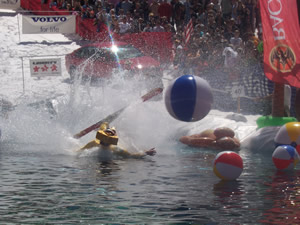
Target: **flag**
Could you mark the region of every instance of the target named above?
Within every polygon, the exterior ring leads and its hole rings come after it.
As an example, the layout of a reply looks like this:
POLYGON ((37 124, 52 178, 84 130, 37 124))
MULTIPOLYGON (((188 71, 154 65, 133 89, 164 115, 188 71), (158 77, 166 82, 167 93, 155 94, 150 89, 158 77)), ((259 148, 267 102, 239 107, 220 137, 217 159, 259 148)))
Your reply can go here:
POLYGON ((187 45, 193 32, 193 22, 191 18, 185 27, 184 32, 184 39, 185 45, 187 45))
POLYGON ((297 0, 260 0, 260 8, 263 32, 264 60, 264 70, 266 77, 274 82, 286 84, 300 88, 300 32, 297 8, 297 0))

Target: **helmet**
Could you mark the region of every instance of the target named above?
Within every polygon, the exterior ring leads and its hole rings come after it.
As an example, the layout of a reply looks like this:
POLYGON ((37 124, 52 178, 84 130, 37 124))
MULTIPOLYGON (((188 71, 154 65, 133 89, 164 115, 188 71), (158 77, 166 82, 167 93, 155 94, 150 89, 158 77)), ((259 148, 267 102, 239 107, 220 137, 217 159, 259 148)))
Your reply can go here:
POLYGON ((104 130, 105 133, 109 135, 114 136, 116 135, 116 131, 115 128, 108 128, 104 130))
POLYGON ((107 128, 104 130, 98 130, 97 134, 96 135, 96 139, 100 141, 100 143, 108 145, 112 144, 113 145, 117 145, 118 141, 118 137, 116 133, 116 131, 113 127, 111 128, 107 128))

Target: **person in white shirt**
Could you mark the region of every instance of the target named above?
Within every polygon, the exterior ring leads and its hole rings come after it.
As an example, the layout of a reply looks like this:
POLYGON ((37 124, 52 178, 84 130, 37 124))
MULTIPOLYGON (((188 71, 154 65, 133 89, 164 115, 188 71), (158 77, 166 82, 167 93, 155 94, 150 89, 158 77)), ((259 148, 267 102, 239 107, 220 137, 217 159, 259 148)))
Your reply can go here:
POLYGON ((125 17, 123 17, 121 21, 120 23, 119 21, 119 33, 122 34, 129 33, 131 31, 131 27, 130 23, 127 22, 127 18, 125 17))
POLYGON ((153 28, 152 28, 150 23, 148 22, 143 30, 143 32, 152 32, 153 30, 153 28))
POLYGON ((234 51, 232 47, 225 47, 224 51, 223 49, 223 54, 221 54, 225 57, 224 64, 225 68, 231 69, 232 68, 236 66, 237 59, 238 53, 235 51, 234 51))
POLYGON ((162 27, 159 21, 160 20, 157 20, 155 25, 152 30, 152 32, 165 32, 165 30, 163 26, 162 27))

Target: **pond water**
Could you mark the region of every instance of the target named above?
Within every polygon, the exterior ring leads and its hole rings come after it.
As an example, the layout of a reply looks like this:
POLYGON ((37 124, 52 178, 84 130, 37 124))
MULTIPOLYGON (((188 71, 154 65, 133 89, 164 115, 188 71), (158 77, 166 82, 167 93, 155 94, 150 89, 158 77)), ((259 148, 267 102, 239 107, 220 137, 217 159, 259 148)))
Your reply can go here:
POLYGON ((300 174, 299 170, 284 172, 279 172, 275 170, 269 157, 259 154, 251 154, 241 149, 241 155, 244 161, 244 170, 240 178, 235 181, 225 182, 216 177, 212 170, 212 161, 217 153, 208 150, 194 149, 180 145, 174 146, 172 150, 174 154, 164 154, 164 148, 155 156, 139 160, 135 159, 117 160, 110 163, 104 163, 99 160, 96 153, 83 156, 45 153, 42 146, 22 146, 3 142, 1 146, 0 163, 1 196, 0 211, 0 223, 5 224, 153 224, 291 224, 296 224, 300 222, 299 213, 300 197, 299 180, 300 174), (34 152, 30 152, 30 148, 36 148, 34 152))
POLYGON ((299 210, 300 200, 299 169, 281 172, 276 170, 272 162, 272 151, 265 149, 263 143, 259 151, 241 148, 239 152, 243 160, 245 170, 236 181, 222 181, 214 174, 212 164, 215 157, 219 151, 193 148, 183 145, 178 141, 181 136, 193 134, 204 130, 225 126, 234 130, 238 138, 242 141, 256 131, 255 121, 258 116, 246 115, 247 122, 239 122, 225 117, 229 114, 214 109, 201 121, 190 123, 177 121, 168 114, 162 98, 147 102, 133 101, 143 94, 137 87, 131 88, 127 82, 127 91, 111 85, 105 88, 80 86, 71 90, 71 94, 55 98, 51 103, 54 107, 49 112, 48 104, 28 104, 27 100, 9 114, 8 118, 1 118, 2 138, 0 145, 0 177, 1 183, 0 224, 7 224, 219 224, 296 224, 300 222, 299 210), (115 160, 109 163, 103 163, 98 157, 96 149, 79 154, 76 150, 95 137, 95 131, 77 140, 70 137, 77 132, 123 106, 130 105, 111 125, 116 126, 121 143, 128 149, 144 149, 156 147, 157 152, 155 156, 142 159, 131 159, 115 160), (102 96, 111 96, 110 100, 102 96))

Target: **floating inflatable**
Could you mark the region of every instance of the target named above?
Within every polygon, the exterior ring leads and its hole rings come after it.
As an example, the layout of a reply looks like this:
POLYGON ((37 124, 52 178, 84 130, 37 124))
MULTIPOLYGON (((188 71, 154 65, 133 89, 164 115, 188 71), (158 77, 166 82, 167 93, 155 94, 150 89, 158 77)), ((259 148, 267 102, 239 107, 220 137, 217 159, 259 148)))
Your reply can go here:
POLYGON ((299 161, 299 156, 295 148, 290 145, 280 145, 282 146, 278 146, 274 151, 272 155, 272 159, 275 166, 278 170, 293 169, 294 169, 296 165, 299 161))
POLYGON ((241 157, 237 153, 230 151, 224 151, 219 153, 218 153, 214 160, 213 165, 213 170, 216 176, 223 180, 234 180, 238 178, 241 174, 243 170, 243 161, 241 157))
POLYGON ((240 145, 240 141, 235 137, 235 132, 231 129, 227 127, 221 127, 214 130, 210 129, 204 131, 199 134, 196 134, 188 136, 184 136, 179 139, 179 141, 183 143, 192 147, 203 148, 208 148, 222 150, 234 150, 239 149, 240 145))
POLYGON ((266 116, 262 116, 257 119, 256 123, 259 129, 260 128, 261 128, 269 126, 281 126, 287 123, 292 122, 297 122, 297 119, 293 117, 278 117, 266 116))
POLYGON ((291 123, 287 123, 280 128, 277 133, 274 139, 276 146, 283 145, 290 145, 297 149, 297 151, 300 155, 300 122, 289 122, 291 123))

